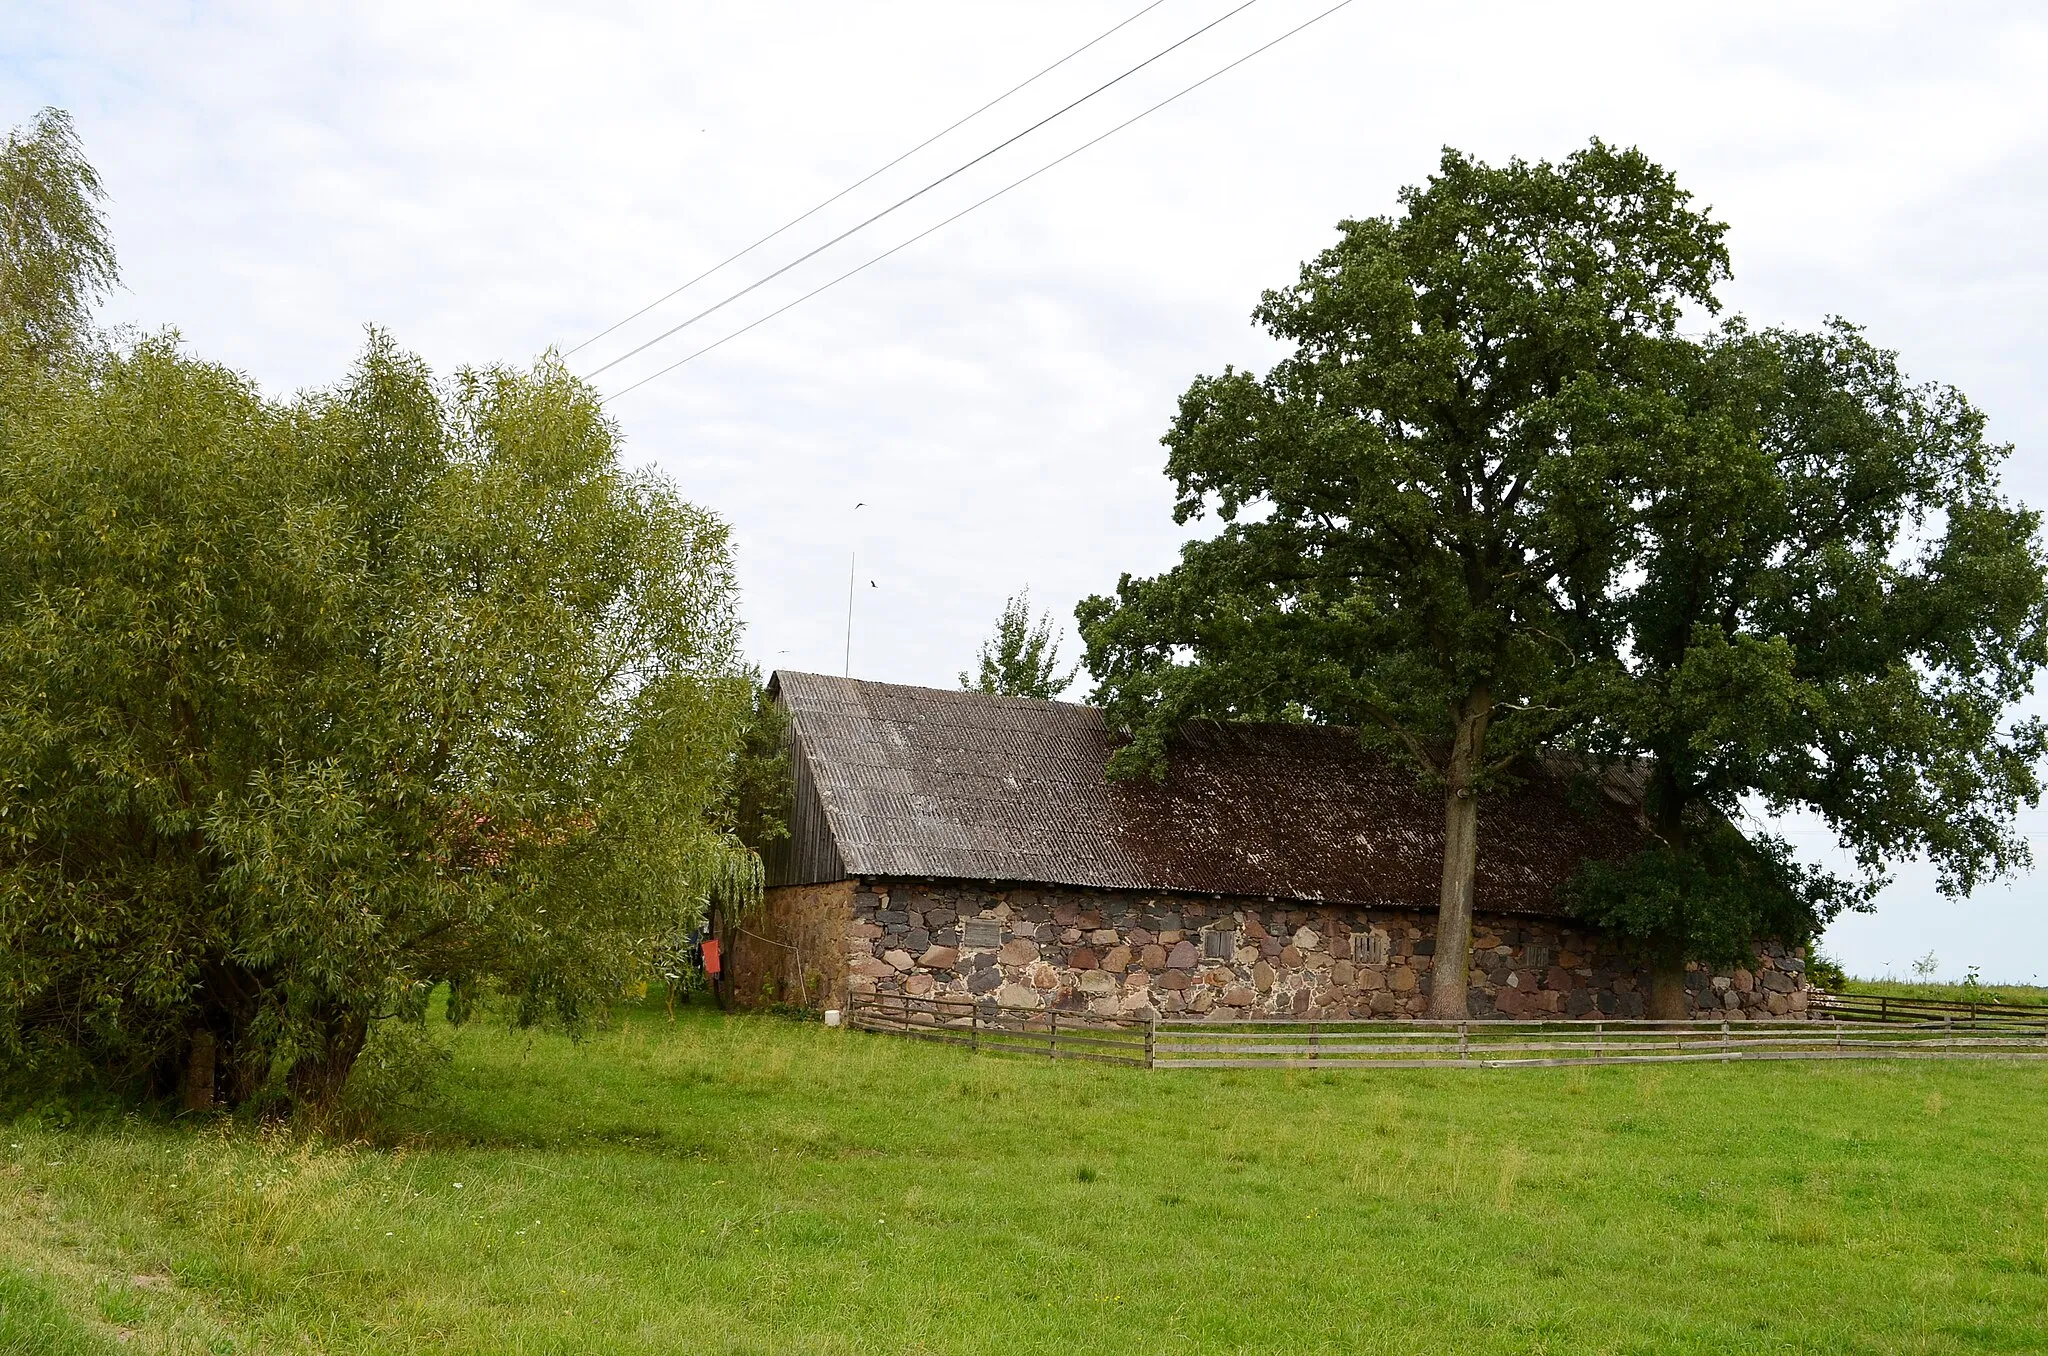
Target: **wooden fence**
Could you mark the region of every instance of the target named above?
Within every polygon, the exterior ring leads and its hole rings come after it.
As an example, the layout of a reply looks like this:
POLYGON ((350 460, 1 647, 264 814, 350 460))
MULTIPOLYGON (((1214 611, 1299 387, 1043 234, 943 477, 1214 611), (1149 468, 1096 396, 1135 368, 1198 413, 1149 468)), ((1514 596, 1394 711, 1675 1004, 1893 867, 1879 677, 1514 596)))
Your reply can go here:
POLYGON ((2026 1020, 1947 1013, 1938 1019, 1829 1015, 1779 1022, 1733 1020, 1407 1021, 1312 1021, 1301 1019, 1158 1019, 1140 1022, 1047 1011, 985 1013, 974 1000, 951 996, 854 995, 846 1021, 852 1027, 989 1051, 1164 1069, 1239 1068, 1539 1067, 1564 1065, 1826 1059, 2048 1059, 2048 1011, 2026 1020))
POLYGON ((984 1015, 975 1000, 950 996, 916 997, 889 994, 861 995, 851 995, 845 1019, 848 1026, 994 1052, 1017 1053, 1146 1067, 1153 1066, 1153 1039, 1157 1023, 1133 1022, 1045 1010, 1019 1014, 984 1015))
POLYGON ((1841 994, 1814 991, 1809 994, 1809 1009, 1815 1016, 1862 1022, 1916 1022, 1955 1020, 1976 1023, 2015 1024, 2035 1028, 2048 1019, 2048 1007, 2017 1004, 1955 1002, 1883 995, 1841 994))

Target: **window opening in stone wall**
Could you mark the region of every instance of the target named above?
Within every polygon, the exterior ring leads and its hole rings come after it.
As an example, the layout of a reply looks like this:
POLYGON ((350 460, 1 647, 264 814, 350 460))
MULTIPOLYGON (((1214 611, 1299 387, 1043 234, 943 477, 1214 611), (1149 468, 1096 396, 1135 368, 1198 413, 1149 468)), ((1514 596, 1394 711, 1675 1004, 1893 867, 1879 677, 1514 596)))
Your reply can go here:
POLYGON ((1228 960, 1234 957, 1236 946, 1236 935, 1233 929, 1215 928, 1207 931, 1205 935, 1205 958, 1216 959, 1228 960))
POLYGON ((969 948, 984 948, 1000 946, 1002 939, 1002 925, 996 919, 963 919, 964 933, 964 945, 969 948))
POLYGON ((1355 959, 1370 966, 1384 966, 1390 961, 1391 941, 1389 933, 1381 928, 1375 927, 1362 934, 1354 934, 1355 959))

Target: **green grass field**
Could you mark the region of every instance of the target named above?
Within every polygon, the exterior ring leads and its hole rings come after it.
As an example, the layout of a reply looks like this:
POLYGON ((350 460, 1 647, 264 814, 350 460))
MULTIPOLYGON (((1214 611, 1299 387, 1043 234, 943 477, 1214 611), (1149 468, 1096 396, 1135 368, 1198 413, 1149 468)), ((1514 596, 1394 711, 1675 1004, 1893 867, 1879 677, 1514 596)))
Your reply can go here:
POLYGON ((2011 984, 1969 986, 1958 983, 1930 983, 1872 979, 1850 979, 1845 992, 1955 1002, 2026 1006, 2048 1006, 2048 987, 2011 984))
POLYGON ((17 1119, 0 1142, 0 1350, 12 1352, 1283 1352, 2040 1352, 2048 1339, 2048 1066, 1992 1063, 1709 1065, 1558 1070, 1166 1073, 1006 1059, 789 1021, 638 1008, 584 1043, 476 1024, 458 1033, 443 1104, 391 1127, 381 1145, 339 1146, 277 1132, 132 1120, 64 1129, 17 1119))

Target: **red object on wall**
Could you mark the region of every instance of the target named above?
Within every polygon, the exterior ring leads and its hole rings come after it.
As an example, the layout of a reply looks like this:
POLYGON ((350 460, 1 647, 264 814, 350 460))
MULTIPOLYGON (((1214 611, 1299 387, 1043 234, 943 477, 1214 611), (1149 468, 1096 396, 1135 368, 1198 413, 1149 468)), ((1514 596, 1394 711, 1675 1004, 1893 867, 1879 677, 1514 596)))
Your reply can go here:
POLYGON ((721 968, 719 941, 714 938, 707 938, 701 944, 703 968, 708 975, 719 975, 721 968))

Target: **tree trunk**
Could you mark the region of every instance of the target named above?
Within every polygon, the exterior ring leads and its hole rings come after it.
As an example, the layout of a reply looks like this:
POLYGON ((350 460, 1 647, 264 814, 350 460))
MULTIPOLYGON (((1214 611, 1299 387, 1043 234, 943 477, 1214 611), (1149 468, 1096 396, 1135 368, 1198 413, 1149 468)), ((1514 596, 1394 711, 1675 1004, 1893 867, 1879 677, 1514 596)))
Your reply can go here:
MULTIPOLYGON (((1653 1020, 1685 1020, 1688 1016, 1685 983, 1685 947, 1675 931, 1671 937, 1652 940, 1651 976, 1646 1015, 1653 1020)), ((1653 830, 1673 853, 1685 853, 1689 847, 1684 814, 1685 799, 1677 772, 1670 758, 1657 759, 1649 806, 1653 830)))
POLYGON ((1647 1016, 1653 1020, 1685 1020, 1688 1016, 1684 960, 1661 950, 1653 960, 1647 1004, 1647 1016))
POLYGON ((1429 1011, 1433 1018, 1463 1020, 1466 1016, 1472 923, 1475 905, 1478 819, 1477 780, 1484 765, 1485 738, 1492 707, 1490 690, 1481 687, 1468 694, 1459 707, 1457 730, 1446 770, 1445 839, 1429 1011))
POLYGON ((189 1048, 185 1078, 184 1099, 186 1111, 201 1112, 210 1110, 214 1107, 215 1093, 217 1041, 212 1033, 202 1029, 194 1035, 189 1048))
POLYGON ((302 1060, 292 1069, 289 1080, 294 1111, 310 1113, 317 1121, 335 1109, 352 1068, 366 1043, 368 1023, 360 1014, 343 1011, 330 1011, 322 1022, 320 1052, 302 1060))

